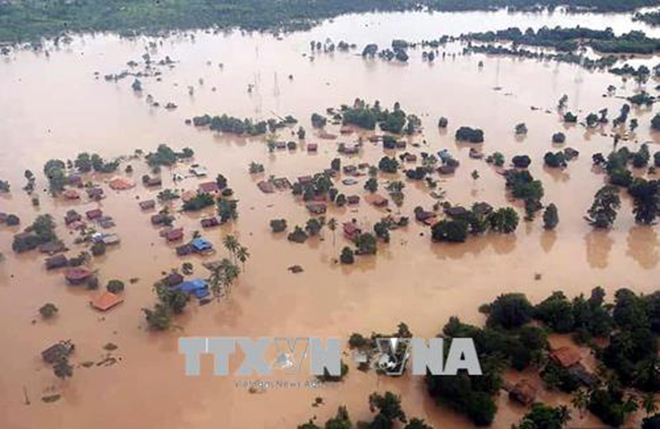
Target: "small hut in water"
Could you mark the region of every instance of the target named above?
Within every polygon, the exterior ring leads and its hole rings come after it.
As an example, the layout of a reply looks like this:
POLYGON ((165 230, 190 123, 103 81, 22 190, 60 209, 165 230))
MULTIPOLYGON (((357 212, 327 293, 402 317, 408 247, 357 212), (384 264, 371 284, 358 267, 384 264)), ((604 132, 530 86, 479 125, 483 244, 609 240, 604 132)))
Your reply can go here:
POLYGON ((46 268, 47 270, 51 270, 60 268, 65 267, 68 265, 68 260, 66 256, 62 254, 61 254, 48 258, 46 258, 45 263, 46 268))
POLYGON ((85 282, 92 277, 93 273, 89 270, 84 268, 76 267, 74 268, 70 268, 65 271, 65 278, 69 284, 73 285, 77 285, 81 284, 85 282))

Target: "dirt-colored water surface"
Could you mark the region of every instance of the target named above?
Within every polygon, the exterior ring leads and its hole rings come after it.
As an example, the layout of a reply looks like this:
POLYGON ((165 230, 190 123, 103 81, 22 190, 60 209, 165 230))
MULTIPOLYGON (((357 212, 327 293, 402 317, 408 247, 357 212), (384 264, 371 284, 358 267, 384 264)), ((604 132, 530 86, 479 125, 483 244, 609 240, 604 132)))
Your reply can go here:
MULTIPOLYGON (((63 216, 71 207, 81 212, 98 207, 115 219, 122 243, 91 263, 103 285, 112 278, 126 281, 125 303, 105 314, 92 310, 87 303, 97 292, 67 286, 61 272, 46 272, 41 254, 14 255, 10 247, 16 228, 0 227, 0 250, 7 257, 0 265, 0 427, 11 429, 72 428, 292 428, 315 415, 324 420, 345 403, 354 419, 370 417, 366 398, 371 392, 390 390, 400 393, 406 412, 439 427, 470 427, 469 421, 427 398, 421 377, 386 378, 358 371, 352 363, 346 381, 317 389, 279 388, 256 394, 235 385, 236 377, 213 377, 211 359, 203 360, 203 377, 184 377, 184 358, 176 352, 179 336, 291 336, 347 338, 353 332, 391 332, 403 320, 416 336, 435 336, 452 314, 474 324, 483 322, 477 307, 504 292, 520 291, 536 302, 559 288, 572 297, 601 284, 610 294, 622 285, 647 294, 658 289, 660 252, 657 227, 636 226, 627 196, 612 231, 595 231, 582 219, 605 176, 592 170, 591 155, 613 147, 608 128, 588 131, 582 126, 564 126, 554 108, 563 93, 569 96, 568 108, 582 116, 607 106, 612 117, 638 85, 604 72, 590 72, 573 65, 477 56, 422 62, 420 50, 413 50, 408 65, 365 60, 353 53, 322 54, 310 60, 310 39, 386 44, 395 38, 417 40, 510 26, 581 25, 597 28, 613 27, 617 33, 640 28, 657 37, 658 32, 631 21, 628 15, 507 14, 499 13, 426 14, 422 13, 346 16, 306 32, 284 36, 198 33, 159 39, 120 40, 116 35, 83 36, 69 45, 43 52, 18 51, 0 60, 0 178, 12 181, 12 194, 0 196, 0 211, 19 214, 25 226, 39 213, 52 213, 72 256, 83 250, 62 223, 63 216), (347 241, 338 230, 299 246, 269 232, 269 219, 286 218, 291 228, 309 218, 304 206, 288 192, 261 194, 255 183, 270 175, 294 178, 328 168, 340 142, 356 142, 358 134, 342 135, 336 140, 321 139, 309 122, 310 114, 351 102, 357 97, 390 106, 396 101, 423 120, 424 132, 410 139, 412 153, 446 148, 462 162, 455 175, 440 180, 448 201, 465 205, 484 200, 495 206, 514 204, 522 215, 522 206, 507 199, 503 178, 483 161, 468 158, 468 147, 454 142, 454 130, 463 124, 485 130, 484 152, 500 151, 508 158, 521 153, 532 156, 531 172, 545 184, 545 201, 557 204, 561 221, 555 232, 545 232, 541 220, 521 224, 515 234, 478 236, 461 245, 431 244, 429 228, 413 221, 407 228, 392 232, 391 244, 380 244, 376 257, 360 257, 356 265, 344 268, 334 261, 347 241), (130 160, 138 187, 118 193, 109 189, 106 177, 95 176, 108 195, 100 202, 52 200, 47 194, 41 166, 50 158, 73 159, 80 151, 96 152, 108 158, 132 154, 135 149, 153 150, 162 142, 174 148, 191 147, 212 178, 222 172, 240 200, 238 221, 203 234, 224 254, 221 237, 233 232, 252 254, 230 297, 201 307, 193 303, 175 323, 180 327, 167 333, 149 333, 140 309, 154 304, 152 284, 165 272, 190 260, 197 275, 206 276, 199 257, 178 258, 138 206, 138 199, 154 198, 158 190, 146 190, 139 181, 147 169, 143 160, 130 160), (261 119, 292 114, 307 130, 306 143, 319 143, 319 153, 311 155, 303 148, 269 152, 264 140, 222 136, 184 124, 185 119, 205 113, 261 119), (158 60, 168 56, 176 62, 173 68, 162 67, 162 78, 144 77, 142 95, 131 91, 132 78, 107 83, 102 76, 126 69, 128 60, 140 61, 146 51, 158 60), (74 378, 61 382, 40 359, 41 349, 63 338, 76 343, 74 378), (566 133, 568 145, 581 153, 564 171, 544 169, 541 157, 553 147, 549 137, 558 130, 566 133), (26 167, 38 173, 39 208, 35 208, 21 188, 26 167), (102 360, 108 341, 118 345, 116 365, 85 368, 77 364, 102 360), (37 309, 48 301, 56 304, 60 313, 50 322, 41 321, 37 309), (250 160, 264 164, 266 173, 256 177, 247 174, 250 160), (161 104, 176 102, 176 110, 150 107, 145 101, 148 94, 161 104), (530 131, 524 139, 515 139, 514 124, 525 122, 530 131), (441 133, 436 126, 439 116, 449 117, 449 130, 441 133), (60 393, 58 402, 44 403, 40 397, 60 393), (617 87, 616 97, 603 97, 609 84, 617 87), (292 275, 287 266, 302 265, 304 272, 292 275), (323 397, 324 405, 312 407, 315 397, 323 397), (470 174, 475 169, 481 177, 475 181, 470 174)), ((344 221, 354 218, 369 227, 386 213, 361 202, 359 208, 330 209, 328 215, 344 221)), ((406 180, 405 202, 400 212, 411 217, 415 206, 431 207, 435 201, 424 186, 406 180)), ((660 148, 648 125, 656 109, 632 109, 640 125, 628 146, 650 141, 652 153, 660 148)), ((508 427, 526 412, 501 394, 494 427, 508 427)), ((359 156, 341 158, 344 164, 379 161, 383 148, 367 142, 359 156)), ((199 226, 200 215, 177 215, 188 239, 199 226)), ((542 391, 540 399, 552 403, 569 402, 566 395, 542 391)), ((186 164, 163 172, 164 188, 172 187, 172 172, 187 173, 186 164)), ((572 426, 593 427, 598 421, 573 413, 572 426)), ((365 195, 362 178, 357 186, 337 186, 348 194, 365 195)), ((175 187, 195 190, 201 179, 186 178, 175 187)), ((293 128, 280 131, 279 139, 294 140, 293 128)), ((460 45, 448 45, 447 52, 460 52, 460 45)))

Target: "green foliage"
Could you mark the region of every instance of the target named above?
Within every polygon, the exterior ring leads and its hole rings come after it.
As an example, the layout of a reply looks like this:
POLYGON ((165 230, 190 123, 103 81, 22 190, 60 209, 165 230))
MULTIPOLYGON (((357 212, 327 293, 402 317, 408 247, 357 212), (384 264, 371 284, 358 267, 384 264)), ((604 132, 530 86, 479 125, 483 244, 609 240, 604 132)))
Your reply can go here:
POLYGON ((378 101, 372 106, 360 99, 356 99, 352 106, 342 106, 341 112, 343 124, 354 125, 365 129, 374 130, 378 124, 382 131, 399 134, 404 130, 404 126, 408 125, 405 131, 409 134, 413 133, 420 125, 419 119, 413 115, 407 116, 396 102, 392 111, 386 109, 382 109, 378 101))
POLYGON ((236 200, 232 200, 223 198, 217 201, 217 211, 220 218, 220 223, 225 223, 231 220, 236 220, 238 217, 238 203, 236 200))
POLYGON ((559 221, 558 211, 556 206, 554 203, 550 203, 546 208, 543 214, 544 229, 549 230, 554 230, 557 225, 558 225, 559 221))
POLYGON ((530 411, 527 413, 516 427, 518 429, 560 429, 565 427, 570 418, 570 412, 566 406, 562 406, 554 407, 546 405, 542 403, 534 403, 530 411))
POLYGON ((116 294, 123 292, 125 288, 125 284, 122 281, 114 279, 116 280, 110 280, 107 285, 106 288, 109 292, 116 294))
POLYGON ((518 293, 509 293, 498 296, 494 302, 490 304, 487 325, 491 327, 500 327, 506 329, 510 329, 519 327, 527 323, 531 320, 534 311, 533 307, 527 299, 524 294, 518 293))
POLYGON ((298 243, 302 243, 306 241, 308 238, 308 236, 304 229, 298 226, 296 226, 293 232, 289 233, 287 237, 288 240, 294 242, 298 243))
POLYGON ((379 162, 378 166, 380 170, 386 173, 397 173, 399 166, 399 162, 394 157, 390 157, 384 156, 379 162))
POLYGON ((160 144, 157 148, 156 152, 150 153, 146 156, 147 163, 150 167, 171 166, 175 164, 178 160, 191 158, 194 154, 192 150, 193 149, 185 148, 180 152, 176 152, 165 144, 160 144))
POLYGON ((513 165, 517 168, 527 168, 531 164, 531 160, 529 156, 525 155, 517 155, 519 156, 514 156, 511 161, 513 165))
POLYGON ((519 221, 519 217, 516 211, 510 207, 501 208, 488 215, 488 220, 491 230, 495 232, 509 234, 514 232, 517 228, 519 221))
POLYGON ((573 317, 572 309, 572 305, 562 292, 553 292, 551 296, 534 307, 534 317, 543 322, 555 332, 564 333, 571 332, 574 328, 575 321, 573 317))
POLYGON ((356 244, 358 248, 357 253, 361 255, 375 255, 377 252, 377 239, 373 234, 369 233, 362 233, 357 237, 356 244))
POLYGON ((618 427, 624 424, 630 414, 637 410, 638 406, 632 397, 628 397, 625 401, 623 391, 612 386, 605 388, 597 388, 591 391, 589 398, 588 409, 602 421, 611 426, 618 427))
POLYGON ((371 177, 365 182, 364 189, 372 193, 375 193, 378 189, 378 181, 375 177, 371 177))
POLYGON ((187 201, 184 202, 183 207, 183 211, 199 211, 207 207, 213 206, 216 202, 214 197, 207 193, 200 192, 187 201))
POLYGON ((391 392, 387 391, 384 395, 374 392, 369 397, 369 403, 371 411, 378 411, 371 425, 374 428, 381 428, 385 429, 393 427, 395 421, 406 423, 407 419, 404 411, 401 406, 401 402, 400 397, 391 392))
POLYGON ((597 192, 594 197, 594 201, 588 212, 587 221, 596 228, 607 228, 611 227, 617 216, 617 211, 619 208, 621 203, 618 188, 612 185, 606 185, 597 192))
POLYGON ((466 241, 468 232, 468 223, 462 220, 449 220, 443 219, 432 226, 432 240, 438 242, 452 242, 457 243, 466 241))
POLYGON ((47 214, 37 216, 33 224, 26 228, 23 234, 15 235, 13 239, 12 248, 16 253, 21 253, 35 249, 40 245, 49 242, 58 240, 55 230, 55 224, 51 215, 47 214))
POLYGON ((541 377, 548 386, 553 389, 558 389, 566 393, 570 393, 576 391, 580 386, 579 380, 566 369, 551 359, 546 365, 541 373, 541 377))
POLYGON ((463 126, 457 130, 455 135, 455 139, 459 141, 464 141, 472 143, 483 143, 484 139, 484 132, 480 129, 467 127, 463 126))
POLYGON ((342 251, 340 255, 340 263, 348 265, 353 264, 355 259, 353 250, 349 247, 347 246, 342 249, 342 251))
POLYGON ((287 228, 287 223, 286 219, 274 219, 270 221, 270 225, 272 232, 277 233, 285 231, 287 228))
POLYGON ((636 222, 643 224, 653 224, 660 213, 660 181, 656 180, 652 180, 648 181, 642 178, 636 178, 628 190, 633 199, 633 211, 636 222))
POLYGON ((505 161, 504 155, 500 152, 495 152, 487 157, 486 160, 487 163, 495 165, 497 167, 501 167, 504 165, 505 161))
POLYGON ((58 312, 58 308, 52 303, 46 303, 46 304, 39 308, 39 312, 44 319, 49 319, 55 316, 58 312))

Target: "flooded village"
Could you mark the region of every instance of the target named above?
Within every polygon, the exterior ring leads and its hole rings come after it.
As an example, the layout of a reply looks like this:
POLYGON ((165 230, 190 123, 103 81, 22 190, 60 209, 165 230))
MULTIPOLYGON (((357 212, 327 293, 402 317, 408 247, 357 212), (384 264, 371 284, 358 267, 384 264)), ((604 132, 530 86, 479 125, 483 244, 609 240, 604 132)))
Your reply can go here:
MULTIPOLYGON (((0 335, 0 427, 15 429, 78 427, 264 428, 371 427, 637 427, 659 425, 658 335, 660 328, 660 240, 656 217, 660 214, 660 114, 656 102, 660 85, 660 29, 630 13, 509 12, 503 10, 452 12, 379 12, 338 16, 303 31, 264 33, 235 30, 195 30, 128 36, 110 32, 74 34, 33 45, 7 45, 0 57, 0 335), (213 377, 213 357, 203 356, 201 377, 186 377, 177 339, 184 337, 342 337, 342 376, 213 377), (377 369, 374 337, 429 337, 474 337, 484 377, 388 376, 377 369), (640 46, 641 53, 617 53, 618 42, 640 46), (566 35, 578 26, 594 31, 566 35)), ((233 370, 242 362, 238 355, 229 362, 233 370)))

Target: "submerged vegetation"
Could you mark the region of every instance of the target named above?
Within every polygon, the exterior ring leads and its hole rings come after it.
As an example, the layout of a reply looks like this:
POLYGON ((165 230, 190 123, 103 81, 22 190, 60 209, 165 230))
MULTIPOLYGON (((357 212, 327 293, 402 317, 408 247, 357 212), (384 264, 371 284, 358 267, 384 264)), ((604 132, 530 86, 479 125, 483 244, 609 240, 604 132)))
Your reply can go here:
POLYGON ((482 42, 512 42, 517 45, 522 45, 551 48, 564 52, 574 52, 581 46, 588 46, 600 52, 615 54, 652 54, 660 48, 660 39, 648 38, 644 32, 638 31, 632 31, 618 36, 609 28, 605 30, 594 30, 582 27, 568 28, 557 27, 553 28, 543 27, 536 31, 530 28, 524 31, 517 27, 513 27, 505 30, 493 31, 478 33, 470 33, 463 36, 464 39, 482 42))
POLYGON ((263 0, 174 1, 158 2, 143 0, 108 2, 97 0, 86 0, 78 2, 3 2, 0 6, 0 41, 11 42, 30 40, 45 36, 50 37, 60 35, 65 32, 114 31, 125 33, 212 28, 224 29, 236 27, 246 30, 269 31, 308 29, 322 20, 344 14, 378 11, 399 11, 425 9, 435 11, 491 10, 507 7, 512 10, 539 10, 544 7, 553 8, 564 5, 573 8, 585 8, 600 12, 627 11, 656 4, 655 0, 630 0, 625 2, 614 0, 498 0, 486 2, 482 0, 383 0, 325 0, 314 2, 303 0, 290 0, 285 5, 263 0))

